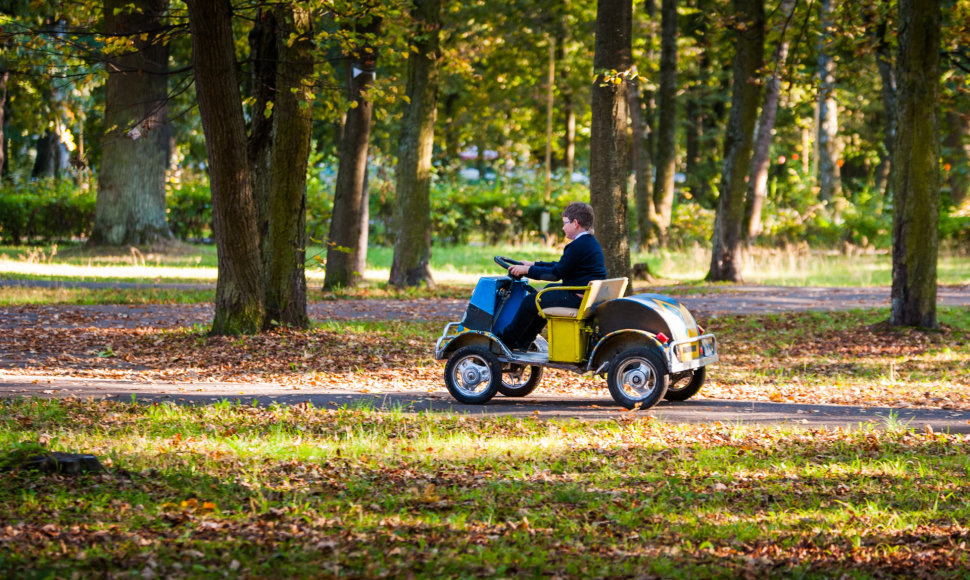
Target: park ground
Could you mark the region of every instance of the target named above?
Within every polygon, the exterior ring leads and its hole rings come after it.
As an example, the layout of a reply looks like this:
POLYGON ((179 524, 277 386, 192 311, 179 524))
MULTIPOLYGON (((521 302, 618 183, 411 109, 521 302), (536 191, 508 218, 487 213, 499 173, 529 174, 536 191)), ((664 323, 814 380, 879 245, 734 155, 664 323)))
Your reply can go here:
POLYGON ((103 461, 104 472, 73 477, 14 469, 0 473, 0 575, 15 577, 506 577, 967 577, 970 516, 964 499, 970 489, 970 287, 954 285, 940 288, 940 330, 893 329, 886 324, 888 288, 650 287, 679 297, 719 340, 721 358, 704 390, 690 401, 632 413, 613 405, 600 378, 550 372, 534 396, 468 409, 451 402, 430 349, 444 322, 460 318, 463 298, 325 300, 311 302, 314 329, 235 338, 207 336, 212 304, 53 304, 4 306, 0 323, 0 434, 8 465, 13 457, 50 450, 93 453, 103 461))

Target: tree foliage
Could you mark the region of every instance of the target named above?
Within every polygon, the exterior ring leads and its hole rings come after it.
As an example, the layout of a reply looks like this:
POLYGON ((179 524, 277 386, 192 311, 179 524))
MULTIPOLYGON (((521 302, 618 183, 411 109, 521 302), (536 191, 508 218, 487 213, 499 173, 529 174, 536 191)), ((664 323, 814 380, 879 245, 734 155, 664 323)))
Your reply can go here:
MULTIPOLYGON (((824 19, 817 2, 796 2, 789 19, 781 1, 765 4, 767 46, 774 50, 784 34, 789 49, 784 68, 770 63, 751 72, 751 79, 764 84, 776 72, 777 108, 772 138, 753 175, 743 177, 763 191, 761 245, 799 242, 888 247, 892 229, 894 157, 899 44, 897 3, 832 1, 824 19), (837 203, 819 199, 817 119, 819 56, 830 58, 840 147, 831 160, 839 172, 842 195, 837 203)), ((551 60, 555 68, 551 147, 554 187, 574 192, 572 182, 603 174, 593 166, 593 99, 600 86, 595 63, 596 5, 587 2, 540 0, 443 0, 436 62, 439 68, 428 179, 431 199, 460 196, 470 175, 478 175, 475 192, 492 187, 501 195, 516 198, 514 188, 533 187, 550 139, 546 134, 547 72, 551 60)), ((265 91, 273 72, 253 49, 268 2, 230 2, 233 52, 249 167, 268 177, 267 162, 304 175, 311 190, 304 209, 288 209, 316 225, 332 222, 341 131, 357 97, 348 91, 346 64, 360 46, 371 45, 380 57, 366 95, 372 109, 365 171, 358 162, 356 175, 367 176, 370 208, 372 241, 388 244, 403 238, 398 231, 407 220, 390 221, 388 209, 400 201, 399 159, 413 152, 399 138, 416 121, 408 115, 413 99, 407 94, 408 66, 428 31, 414 31, 408 3, 346 0, 305 0, 279 4, 309 10, 313 16, 309 110, 310 130, 307 172, 300 170, 302 152, 273 163, 249 150, 278 128, 273 118, 282 102, 265 91), (381 34, 369 36, 351 23, 372 17, 382 22, 381 34)), ((18 187, 41 173, 55 173, 85 191, 111 164, 101 138, 117 124, 106 115, 108 64, 118 60, 140 36, 108 34, 100 3, 14 0, 0 10, 0 98, 6 97, 2 138, 3 179, 18 187)), ((724 201, 724 164, 732 158, 732 64, 738 51, 735 30, 743 19, 738 7, 726 0, 680 0, 669 23, 676 24, 677 90, 668 114, 657 118, 662 22, 660 4, 649 0, 631 5, 631 69, 637 91, 628 90, 627 107, 632 113, 635 154, 613 169, 617 194, 637 169, 637 216, 649 215, 645 183, 655 160, 674 152, 670 242, 680 244, 711 236, 697 232, 724 201), (673 145, 655 140, 660 121, 672 121, 673 145)), ((940 27, 941 203, 946 244, 970 240, 966 206, 970 179, 970 119, 967 115, 970 61, 969 1, 949 0, 942 11, 940 27)), ((193 74, 189 20, 184 4, 174 1, 157 33, 169 50, 168 107, 172 150, 166 173, 166 191, 209 187, 206 171, 213 169, 199 115, 198 78, 193 74)), ((541 217, 531 205, 502 204, 503 211, 467 211, 458 225, 444 215, 420 222, 421 239, 469 239, 434 229, 492 232, 488 222, 516 223, 516 231, 540 233, 541 217)), ((627 201, 600 210, 597 218, 628 232, 627 201)), ((638 239, 625 241, 646 244, 644 220, 638 217, 638 239)), ((253 183, 257 203, 269 182, 253 183)), ((142 3, 118 3, 122 13, 142 3)), ((415 202, 404 201, 398 207, 415 209, 415 202)), ((306 244, 296 239, 287 242, 302 249, 306 244)))

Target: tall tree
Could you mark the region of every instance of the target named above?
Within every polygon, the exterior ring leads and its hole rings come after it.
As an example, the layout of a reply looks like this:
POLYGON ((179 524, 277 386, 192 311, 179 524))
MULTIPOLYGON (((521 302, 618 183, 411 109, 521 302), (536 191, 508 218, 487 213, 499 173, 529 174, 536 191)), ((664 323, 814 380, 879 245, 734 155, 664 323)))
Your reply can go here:
POLYGON ((742 281, 741 265, 746 185, 752 153, 753 135, 761 92, 759 73, 764 59, 764 35, 765 21, 763 0, 733 0, 737 21, 735 25, 736 49, 733 65, 733 81, 731 107, 724 145, 725 154, 713 238, 712 262, 707 278, 713 281, 742 281))
POLYGON ((187 0, 194 59, 196 93, 206 141, 213 212, 213 225, 218 257, 218 273, 215 304, 215 314, 212 329, 213 334, 242 334, 259 332, 264 318, 263 293, 263 273, 253 180, 247 148, 246 126, 238 77, 232 26, 232 7, 229 0, 187 0))
POLYGON ((938 109, 940 98, 940 70, 941 10, 939 3, 914 0, 898 0, 898 48, 896 77, 898 85, 897 109, 898 113, 894 163, 893 212, 893 272, 892 276, 891 325, 937 328, 936 308, 937 286, 938 231, 940 187, 939 165, 940 151, 938 109))
POLYGON ((255 183, 266 186, 256 189, 263 269, 264 309, 263 329, 284 325, 295 328, 308 327, 305 266, 307 241, 306 214, 307 167, 311 141, 314 62, 311 11, 300 2, 275 3, 264 11, 266 25, 272 28, 273 46, 267 48, 276 59, 262 59, 275 69, 270 79, 271 127, 267 165, 253 164, 261 174, 255 183))
POLYGON ((407 103, 399 139, 394 218, 396 236, 389 283, 398 287, 426 285, 433 288, 434 284, 430 269, 431 238, 430 199, 431 162, 438 81, 439 38, 441 19, 441 0, 416 0, 412 14, 415 26, 411 52, 408 59, 407 103))
POLYGON ((841 182, 839 161, 840 151, 838 140, 839 128, 837 104, 835 97, 835 61, 832 54, 833 35, 831 30, 831 0, 819 0, 820 21, 822 28, 818 50, 818 68, 819 86, 817 102, 818 121, 817 128, 817 169, 819 192, 819 199, 830 200, 841 193, 841 182))
POLYGON ((596 235, 603 248, 607 271, 610 277, 628 277, 630 273, 630 254, 627 225, 627 196, 626 187, 629 170, 629 156, 627 79, 630 75, 633 64, 632 49, 632 0, 599 0, 597 7, 594 60, 595 81, 592 91, 592 110, 590 148, 590 199, 596 215, 596 235))
POLYGON ((196 90, 206 141, 219 269, 213 334, 253 333, 280 324, 304 328, 308 323, 306 311, 305 250, 306 173, 310 142, 313 63, 311 13, 296 1, 256 6, 251 39, 254 72, 254 109, 248 138, 232 30, 232 7, 229 0, 191 1, 187 3, 193 42, 196 90))
POLYGON ((879 152, 879 161, 875 173, 874 190, 886 194, 891 184, 890 179, 896 129, 896 82, 891 49, 888 2, 869 4, 864 2, 864 13, 867 20, 867 32, 874 43, 875 53, 881 84, 880 95, 882 99, 885 124, 883 131, 883 145, 879 152))
POLYGON ((350 107, 347 113, 339 150, 339 161, 327 253, 326 272, 324 284, 327 288, 357 285, 362 276, 359 266, 367 250, 366 245, 361 246, 361 233, 365 225, 361 217, 362 210, 367 207, 365 189, 369 140, 373 110, 373 103, 366 91, 373 85, 376 66, 377 52, 371 40, 380 32, 381 21, 376 17, 365 14, 357 24, 364 41, 347 55, 347 82, 350 107))
POLYGON ((108 76, 105 87, 105 123, 94 225, 89 243, 96 245, 139 245, 172 238, 166 218, 165 190, 166 174, 169 165, 171 133, 167 117, 167 80, 169 49, 162 33, 169 0, 140 0, 133 4, 127 0, 104 0, 104 32, 109 38, 123 40, 124 51, 107 61, 108 76))
MULTIPOLYGON (((629 88, 630 111, 633 140, 631 150, 633 157, 633 169, 635 173, 634 194, 637 222, 637 241, 640 248, 648 247, 652 224, 655 220, 655 208, 652 197, 653 155, 653 92, 642 82, 633 82, 629 88)), ((653 48, 655 5, 654 0, 644 0, 644 9, 647 19, 644 30, 640 33, 644 38, 644 43, 647 48, 645 57, 648 62, 653 61, 655 54, 653 48)))
POLYGON ((661 50, 658 97, 656 159, 656 176, 652 193, 656 210, 654 226, 661 246, 666 246, 672 215, 674 194, 677 150, 677 125, 676 121, 677 101, 677 55, 678 21, 677 0, 662 0, 661 9, 661 50))
POLYGON ((762 232, 762 211, 767 195, 769 156, 780 97, 781 81, 786 63, 789 46, 789 37, 787 33, 795 5, 795 0, 782 0, 780 7, 782 18, 779 26, 780 35, 772 55, 772 73, 767 83, 761 114, 757 126, 747 198, 749 205, 747 239, 750 244, 762 232))
POLYGON ((4 179, 7 174, 7 143, 5 131, 6 131, 6 111, 7 89, 9 78, 9 71, 0 63, 0 180, 4 179))

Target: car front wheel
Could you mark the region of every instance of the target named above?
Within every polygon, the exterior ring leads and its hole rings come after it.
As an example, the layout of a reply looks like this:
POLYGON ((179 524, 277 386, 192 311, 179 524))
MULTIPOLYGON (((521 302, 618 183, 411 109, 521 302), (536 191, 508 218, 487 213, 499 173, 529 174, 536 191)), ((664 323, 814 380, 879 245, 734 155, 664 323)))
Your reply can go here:
POLYGON ((501 364, 495 355, 487 347, 474 345, 458 349, 449 359, 445 367, 445 380, 446 386, 452 396, 461 403, 468 404, 483 404, 493 398, 502 382, 502 373, 501 364))

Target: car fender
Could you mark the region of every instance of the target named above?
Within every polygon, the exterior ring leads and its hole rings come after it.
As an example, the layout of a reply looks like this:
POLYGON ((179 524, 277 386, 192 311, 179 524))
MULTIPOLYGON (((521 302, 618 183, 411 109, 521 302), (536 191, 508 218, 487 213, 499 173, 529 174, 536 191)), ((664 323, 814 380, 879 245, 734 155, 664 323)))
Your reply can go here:
POLYGON ((618 353, 629 349, 642 346, 657 347, 667 361, 667 356, 662 343, 657 339, 657 335, 648 331, 636 329, 622 329, 607 334, 597 342, 589 358, 587 365, 587 371, 592 371, 596 374, 600 374, 606 371, 611 360, 618 353))
POLYGON ((466 346, 475 345, 487 346, 497 352, 506 352, 507 350, 501 342, 495 335, 488 331, 464 329, 451 333, 451 327, 458 323, 448 324, 443 334, 438 340, 435 349, 435 358, 438 360, 444 360, 448 358, 450 354, 458 349, 466 346))

